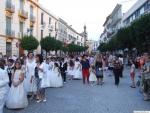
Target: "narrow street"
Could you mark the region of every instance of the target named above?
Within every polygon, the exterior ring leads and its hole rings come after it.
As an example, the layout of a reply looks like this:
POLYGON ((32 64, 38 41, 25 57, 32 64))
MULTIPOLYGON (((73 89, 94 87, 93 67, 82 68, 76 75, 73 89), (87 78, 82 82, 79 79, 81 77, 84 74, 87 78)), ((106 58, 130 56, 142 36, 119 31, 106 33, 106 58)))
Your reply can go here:
POLYGON ((143 98, 141 93, 139 93, 139 89, 138 88, 134 89, 129 88, 130 84, 130 79, 126 70, 124 73, 124 78, 121 78, 120 84, 118 88, 114 85, 114 81, 113 77, 105 77, 105 83, 103 86, 99 86, 95 85, 94 86, 88 85, 84 85, 83 86, 82 81, 68 81, 63 88, 51 88, 47 89, 47 102, 45 103, 37 103, 34 101, 30 102, 29 106, 26 109, 14 111, 10 110, 4 110, 4 113, 133 113, 134 110, 141 110, 139 111, 146 110, 150 110, 150 101, 143 101, 143 98))

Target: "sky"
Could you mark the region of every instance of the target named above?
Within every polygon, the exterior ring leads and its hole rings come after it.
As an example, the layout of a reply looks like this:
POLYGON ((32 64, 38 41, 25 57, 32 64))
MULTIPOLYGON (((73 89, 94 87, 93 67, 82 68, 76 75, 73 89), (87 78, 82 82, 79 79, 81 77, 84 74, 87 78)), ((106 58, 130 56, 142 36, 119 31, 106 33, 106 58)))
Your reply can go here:
POLYGON ((83 32, 83 26, 85 25, 87 26, 88 38, 88 39, 97 40, 99 39, 100 35, 103 31, 103 23, 105 22, 106 18, 112 11, 115 7, 117 3, 122 4, 122 9, 124 14, 137 0, 39 0, 40 4, 50 11, 50 12, 56 16, 61 18, 67 22, 69 24, 67 25, 72 25, 72 26, 76 31, 80 33, 83 32))

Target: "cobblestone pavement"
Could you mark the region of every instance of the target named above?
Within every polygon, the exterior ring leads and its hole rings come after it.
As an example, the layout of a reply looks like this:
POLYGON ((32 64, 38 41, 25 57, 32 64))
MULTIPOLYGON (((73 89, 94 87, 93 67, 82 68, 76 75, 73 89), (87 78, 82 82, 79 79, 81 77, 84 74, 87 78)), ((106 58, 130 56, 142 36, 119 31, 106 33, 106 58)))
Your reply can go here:
POLYGON ((149 110, 150 112, 150 101, 143 101, 143 98, 141 93, 139 93, 139 89, 138 88, 134 89, 129 88, 130 84, 130 79, 127 71, 125 71, 124 74, 124 78, 121 78, 121 81, 119 87, 114 86, 114 78, 112 77, 108 77, 108 76, 104 78, 105 83, 103 86, 99 86, 95 85, 94 86, 88 85, 84 85, 83 86, 82 81, 68 81, 68 83, 62 88, 51 88, 47 89, 47 102, 45 103, 37 103, 34 101, 30 102, 29 106, 26 109, 14 111, 10 110, 4 110, 4 113, 133 113, 134 110, 149 110))

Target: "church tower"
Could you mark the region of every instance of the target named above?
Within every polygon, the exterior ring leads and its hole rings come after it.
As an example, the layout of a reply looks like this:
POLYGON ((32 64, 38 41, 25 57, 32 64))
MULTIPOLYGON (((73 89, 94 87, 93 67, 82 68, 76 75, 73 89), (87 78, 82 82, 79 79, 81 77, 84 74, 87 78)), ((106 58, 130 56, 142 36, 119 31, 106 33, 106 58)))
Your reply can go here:
POLYGON ((84 44, 86 47, 87 43, 88 37, 87 31, 87 28, 85 24, 84 26, 84 30, 83 34, 84 40, 84 44))

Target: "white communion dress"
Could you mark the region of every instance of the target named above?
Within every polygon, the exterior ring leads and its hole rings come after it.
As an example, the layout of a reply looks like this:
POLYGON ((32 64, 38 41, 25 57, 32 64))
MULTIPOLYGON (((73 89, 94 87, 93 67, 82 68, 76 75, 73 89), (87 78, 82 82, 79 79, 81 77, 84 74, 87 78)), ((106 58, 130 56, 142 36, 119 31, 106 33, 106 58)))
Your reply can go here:
POLYGON ((25 79, 24 83, 26 92, 28 93, 32 92, 36 92, 37 90, 37 88, 36 83, 37 85, 36 80, 34 73, 36 65, 36 63, 34 59, 31 61, 30 62, 27 58, 26 65, 26 69, 25 73, 26 71, 25 75, 25 79), (32 81, 31 83, 31 79, 32 77, 32 81))
POLYGON ((89 80, 90 82, 94 82, 98 80, 97 79, 95 74, 91 69, 90 71, 90 75, 89 80))
POLYGON ((62 87, 63 85, 63 80, 58 68, 59 67, 55 67, 52 72, 52 76, 51 74, 52 78, 51 81, 51 87, 62 87))
POLYGON ((73 78, 76 79, 81 79, 82 77, 81 65, 80 62, 76 61, 75 61, 74 74, 73 78))
MULTIPOLYGON (((6 102, 6 107, 9 109, 17 109, 24 108, 28 106, 28 102, 26 92, 24 88, 23 82, 21 83, 16 87, 12 84, 12 85, 8 94, 8 96, 6 102)), ((16 70, 14 74, 13 80, 14 82, 18 82, 20 78, 22 71, 23 70, 16 70)))

